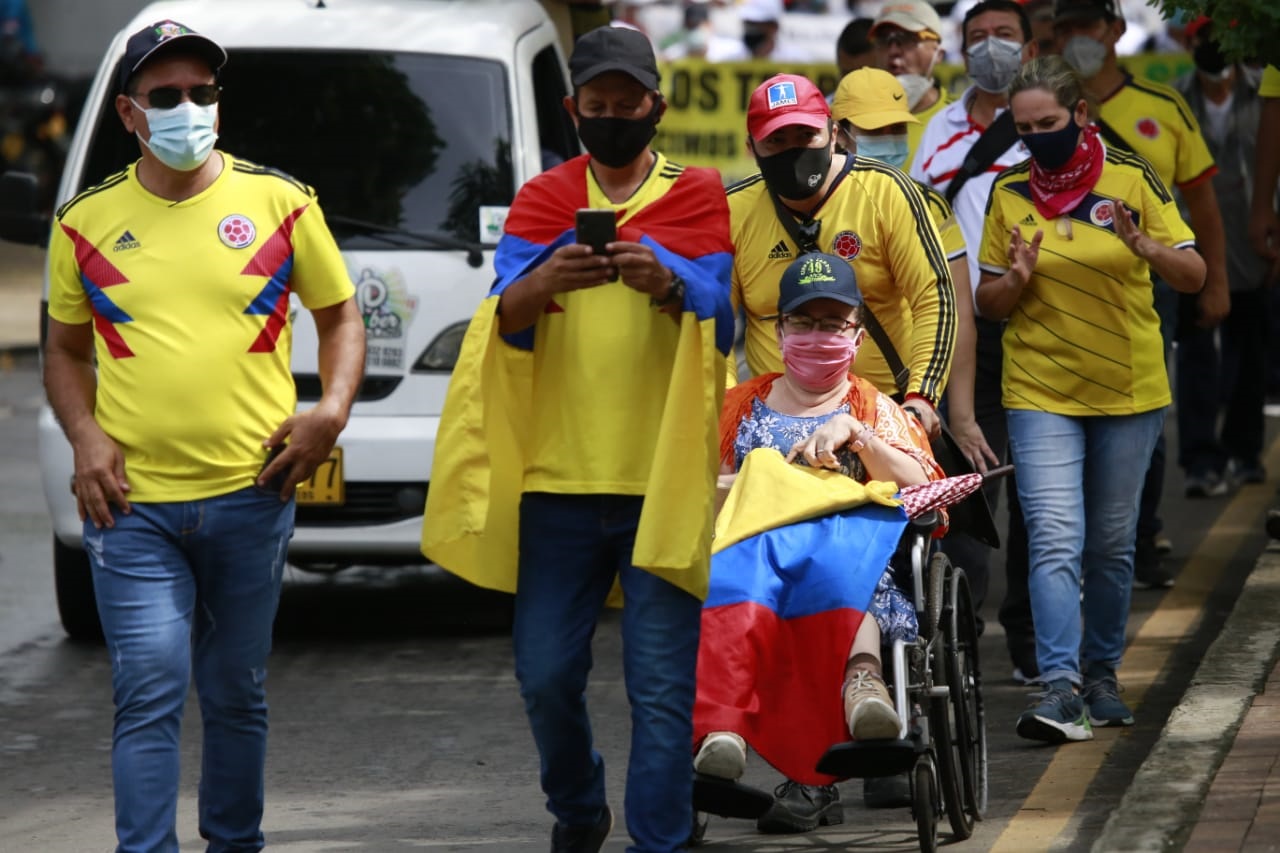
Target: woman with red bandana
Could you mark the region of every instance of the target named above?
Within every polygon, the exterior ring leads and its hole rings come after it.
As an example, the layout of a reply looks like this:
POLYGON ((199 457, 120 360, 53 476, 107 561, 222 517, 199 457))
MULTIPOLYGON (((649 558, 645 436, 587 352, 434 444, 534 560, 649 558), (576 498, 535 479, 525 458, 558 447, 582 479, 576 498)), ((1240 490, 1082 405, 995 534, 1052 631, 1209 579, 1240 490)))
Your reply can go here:
POLYGON ((1030 547, 1030 586, 1041 680, 1048 689, 1016 722, 1019 736, 1054 743, 1091 739, 1093 726, 1132 725, 1135 717, 1119 697, 1116 671, 1122 657, 1133 575, 1134 536, 1143 477, 1171 398, 1150 282, 1153 271, 1179 292, 1196 293, 1203 286, 1206 267, 1169 191, 1144 158, 1106 147, 1092 124, 1081 78, 1059 57, 1047 57, 1024 64, 1010 87, 1010 107, 1017 130, 1032 159, 1006 170, 992 186, 979 262, 981 278, 976 301, 984 317, 1008 320, 1004 335, 1003 401, 1030 547))
MULTIPOLYGON (((851 264, 837 256, 815 253, 800 256, 787 267, 780 281, 776 330, 785 371, 764 374, 728 390, 720 419, 722 488, 728 485, 750 450, 772 447, 796 463, 837 470, 861 482, 890 480, 901 487, 942 478, 943 471, 933 458, 924 430, 892 399, 850 372, 866 331, 861 326, 862 299, 851 264)), ((881 639, 915 641, 917 627, 914 605, 894 583, 893 572, 886 567, 852 645, 841 692, 846 722, 854 739, 895 738, 900 724, 881 674, 881 639)), ((812 787, 789 781, 778 788, 774 807, 757 824, 765 832, 804 831, 843 820, 836 786, 812 787)), ((729 779, 739 779, 745 768, 746 742, 735 732, 711 732, 703 739, 693 765, 699 773, 729 779)))

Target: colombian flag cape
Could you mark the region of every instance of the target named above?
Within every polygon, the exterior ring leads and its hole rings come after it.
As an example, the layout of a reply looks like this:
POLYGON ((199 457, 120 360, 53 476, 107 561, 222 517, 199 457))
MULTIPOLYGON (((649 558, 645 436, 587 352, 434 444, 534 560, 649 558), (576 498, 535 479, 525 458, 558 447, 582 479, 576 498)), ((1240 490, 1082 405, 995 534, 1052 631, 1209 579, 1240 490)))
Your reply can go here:
MULTIPOLYGON (((517 577, 519 500, 522 493, 532 407, 534 328, 507 337, 499 336, 496 310, 502 293, 565 244, 574 242, 575 210, 591 207, 586 154, 534 178, 523 186, 511 207, 495 258, 496 282, 469 325, 447 395, 437 436, 421 542, 422 553, 447 570, 481 586, 514 593, 517 577)), ((716 171, 672 165, 659 153, 652 177, 667 183, 666 191, 646 204, 618 211, 617 239, 643 243, 686 284, 686 293, 674 362, 657 436, 642 437, 656 444, 633 554, 634 563, 700 598, 706 597, 715 481, 719 455, 717 422, 724 389, 724 357, 732 346, 734 322, 728 293, 732 256, 726 198, 716 171)), ((553 299, 546 312, 562 310, 553 299)))
POLYGON ((741 735, 764 759, 790 779, 810 785, 830 784, 835 779, 815 772, 815 765, 830 745, 849 741, 840 692, 850 647, 879 580, 901 538, 908 519, 894 496, 897 485, 874 481, 864 485, 836 472, 789 465, 775 449, 758 449, 748 453, 716 523, 710 588, 702 613, 694 720, 695 744, 711 731, 732 731, 741 735))

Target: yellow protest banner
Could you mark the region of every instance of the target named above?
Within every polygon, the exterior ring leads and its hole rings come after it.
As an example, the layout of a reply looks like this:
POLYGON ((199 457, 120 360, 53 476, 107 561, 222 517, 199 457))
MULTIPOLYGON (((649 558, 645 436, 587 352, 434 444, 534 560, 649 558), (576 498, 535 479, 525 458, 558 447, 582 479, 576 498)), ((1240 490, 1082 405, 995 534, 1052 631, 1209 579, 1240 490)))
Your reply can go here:
MULTIPOLYGON (((830 94, 836 88, 838 71, 833 63, 779 64, 766 61, 712 63, 692 58, 661 64, 662 90, 669 106, 658 128, 655 147, 678 163, 718 168, 727 184, 757 172, 754 160, 747 149, 746 116, 750 94, 760 83, 777 73, 802 74, 815 82, 821 90, 830 94)), ((1121 63, 1132 75, 1165 84, 1194 67, 1187 53, 1172 54, 1145 54, 1121 58, 1121 63)), ((940 83, 957 93, 969 85, 962 65, 939 65, 934 72, 940 83)))

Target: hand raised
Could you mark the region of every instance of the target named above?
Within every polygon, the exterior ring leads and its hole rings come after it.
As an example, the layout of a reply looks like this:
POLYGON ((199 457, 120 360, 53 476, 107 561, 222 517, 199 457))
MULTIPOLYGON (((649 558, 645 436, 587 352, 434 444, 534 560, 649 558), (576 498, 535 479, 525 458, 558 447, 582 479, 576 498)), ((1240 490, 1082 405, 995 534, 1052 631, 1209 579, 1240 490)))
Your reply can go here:
POLYGON ((1133 220, 1133 215, 1125 204, 1120 199, 1116 199, 1112 201, 1113 213, 1113 219, 1117 235, 1131 252, 1139 258, 1146 258, 1144 243, 1149 239, 1133 220))
POLYGON ((1044 236, 1043 230, 1037 230, 1029 244, 1024 241, 1020 227, 1014 226, 1011 230, 1010 244, 1008 254, 1010 262, 1010 270, 1019 285, 1025 285, 1029 280, 1037 263, 1040 246, 1044 236))

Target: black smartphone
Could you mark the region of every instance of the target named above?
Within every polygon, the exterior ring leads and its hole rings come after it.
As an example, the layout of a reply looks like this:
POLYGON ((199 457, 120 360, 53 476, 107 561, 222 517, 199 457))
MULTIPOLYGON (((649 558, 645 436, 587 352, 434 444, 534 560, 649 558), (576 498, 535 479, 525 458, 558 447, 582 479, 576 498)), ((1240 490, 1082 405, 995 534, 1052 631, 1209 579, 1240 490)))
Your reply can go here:
MULTIPOLYGON (((289 467, 284 467, 269 480, 259 488, 267 492, 278 494, 283 490, 289 467)), ((270 448, 259 474, 286 449, 287 444, 281 443, 270 448)))
POLYGON ((603 255, 607 254, 606 245, 616 240, 616 213, 610 209, 580 209, 576 211, 575 231, 577 243, 591 246, 594 254, 603 255))

